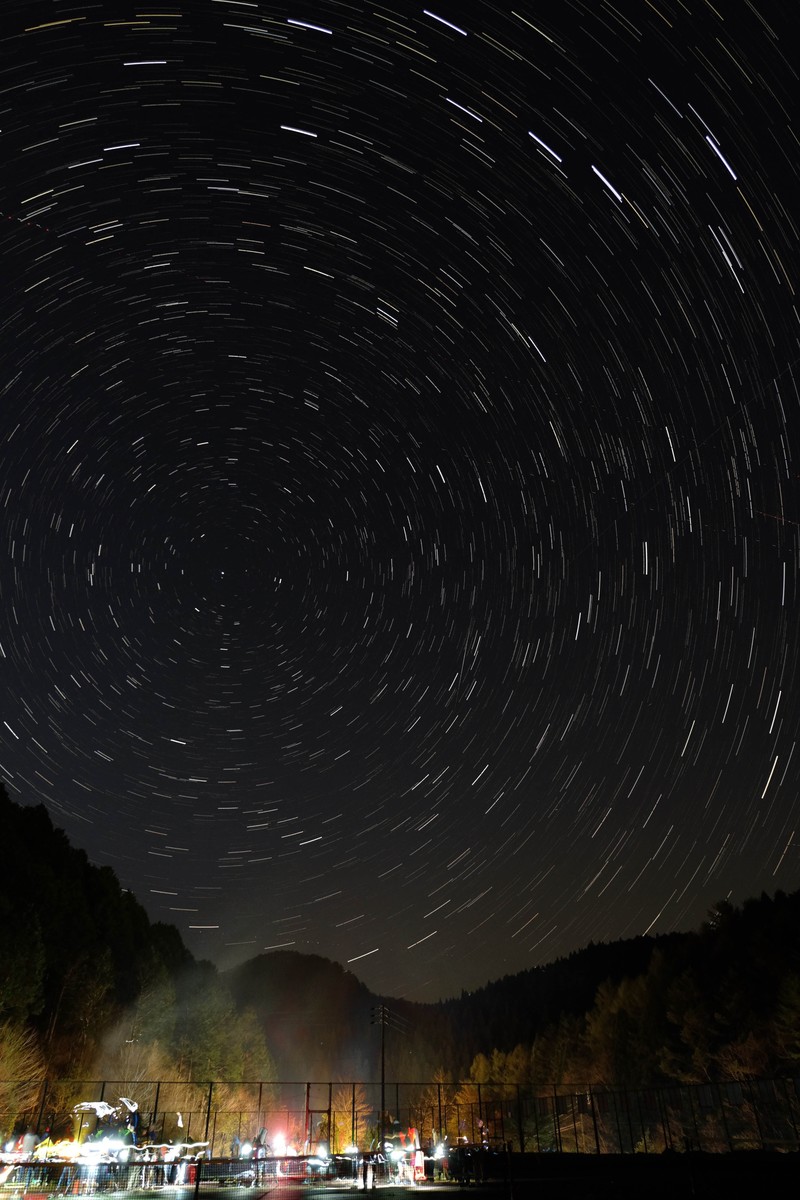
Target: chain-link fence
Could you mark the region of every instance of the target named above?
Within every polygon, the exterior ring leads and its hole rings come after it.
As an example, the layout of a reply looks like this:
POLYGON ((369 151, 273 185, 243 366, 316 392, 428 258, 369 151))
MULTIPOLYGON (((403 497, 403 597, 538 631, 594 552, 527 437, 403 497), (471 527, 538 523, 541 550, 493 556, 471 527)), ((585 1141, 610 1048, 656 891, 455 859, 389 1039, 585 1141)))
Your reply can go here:
POLYGON ((418 1145, 431 1151, 463 1144, 515 1151, 590 1154, 679 1151, 800 1150, 800 1090, 796 1079, 756 1079, 743 1081, 630 1089, 609 1089, 569 1086, 538 1088, 513 1084, 420 1082, 199 1082, 114 1080, 45 1082, 34 1087, 0 1081, 0 1134, 4 1150, 19 1147, 26 1131, 44 1140, 36 1155, 46 1159, 50 1145, 64 1153, 66 1147, 116 1139, 129 1148, 199 1146, 205 1160, 223 1158, 241 1162, 313 1156, 320 1152, 330 1156, 382 1150, 388 1142, 407 1142, 411 1130, 418 1145))

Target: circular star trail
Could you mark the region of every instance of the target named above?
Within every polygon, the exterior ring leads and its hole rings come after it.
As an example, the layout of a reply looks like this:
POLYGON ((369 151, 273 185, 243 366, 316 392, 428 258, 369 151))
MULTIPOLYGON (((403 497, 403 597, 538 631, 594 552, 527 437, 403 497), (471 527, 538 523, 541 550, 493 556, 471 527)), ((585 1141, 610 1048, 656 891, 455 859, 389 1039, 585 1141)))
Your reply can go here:
POLYGON ((211 0, 135 5, 10 1, 0 56, 2 402, 0 406, 0 770, 13 799, 46 804, 58 826, 137 894, 154 918, 176 923, 193 951, 224 966, 279 945, 340 960, 381 993, 431 1000, 555 958, 590 942, 697 926, 714 901, 798 886, 798 389, 797 79, 789 51, 800 32, 792 5, 683 3, 439 4, 211 0))

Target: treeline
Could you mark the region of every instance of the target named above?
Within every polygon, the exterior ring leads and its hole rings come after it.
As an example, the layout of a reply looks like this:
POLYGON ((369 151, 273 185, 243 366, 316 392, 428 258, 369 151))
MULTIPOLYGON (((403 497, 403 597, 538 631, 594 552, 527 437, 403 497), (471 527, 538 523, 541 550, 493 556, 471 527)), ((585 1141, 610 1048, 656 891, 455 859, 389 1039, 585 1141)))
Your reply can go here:
POLYGON ((483 1082, 622 1087, 796 1075, 800 1059, 800 892, 748 899, 741 907, 719 902, 699 931, 590 947, 548 967, 507 978, 440 1007, 441 1034, 452 1027, 456 1015, 465 1045, 483 1043, 466 1068, 459 1061, 457 1077, 483 1082))
POLYGON ((800 892, 750 899, 740 907, 720 902, 699 931, 592 945, 562 960, 495 981, 452 1000, 426 1005, 374 996, 348 970, 323 958, 285 952, 260 956, 225 974, 191 956, 174 927, 152 922, 109 868, 96 868, 55 829, 44 807, 19 807, 0 791, 0 844, 4 850, 0 887, 0 1079, 72 1079, 141 1080, 373 1080, 379 1077, 381 1035, 385 1037, 387 1078, 419 1081, 627 1086, 794 1074, 800 1064, 800 892), (382 1030, 374 1021, 379 1000, 387 1005, 389 1026, 382 1030))
MULTIPOLYGON (((134 1090, 137 1080, 273 1079, 275 1069, 259 1023, 253 1012, 239 1009, 215 966, 192 958, 175 927, 151 922, 137 899, 121 888, 113 870, 92 866, 83 851, 71 847, 64 833, 54 828, 45 807, 18 807, 0 789, 0 840, 4 864, 0 877, 0 1080, 29 1080, 33 1088, 42 1079, 114 1079, 134 1090)), ((24 1096, 15 1093, 14 1104, 24 1109, 24 1096)))

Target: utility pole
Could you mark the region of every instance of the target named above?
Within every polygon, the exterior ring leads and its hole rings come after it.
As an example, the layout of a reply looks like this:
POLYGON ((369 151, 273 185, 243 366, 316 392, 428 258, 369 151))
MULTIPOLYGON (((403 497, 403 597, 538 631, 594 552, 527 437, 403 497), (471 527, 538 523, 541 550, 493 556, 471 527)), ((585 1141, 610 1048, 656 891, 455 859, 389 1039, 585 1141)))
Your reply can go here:
POLYGON ((389 1008, 382 1003, 372 1008, 371 1023, 380 1025, 381 1033, 381 1084, 380 1113, 380 1154, 385 1153, 385 1032, 389 1019, 389 1008))

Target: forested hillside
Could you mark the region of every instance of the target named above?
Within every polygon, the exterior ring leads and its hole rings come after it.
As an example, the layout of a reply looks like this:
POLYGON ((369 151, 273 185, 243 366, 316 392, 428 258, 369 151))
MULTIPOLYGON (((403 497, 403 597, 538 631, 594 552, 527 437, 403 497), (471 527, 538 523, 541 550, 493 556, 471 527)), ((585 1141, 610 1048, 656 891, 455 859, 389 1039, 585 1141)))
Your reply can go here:
POLYGON ((490 984, 473 995, 442 1006, 442 1028, 451 1027, 456 1013, 467 1044, 477 1044, 481 1030, 490 1030, 467 1072, 472 1079, 619 1086, 795 1074, 800 1060, 800 893, 780 894, 747 900, 740 908, 721 901, 699 931, 588 948, 552 965, 490 984))
POLYGON ((699 931, 589 946, 568 958, 493 982, 474 992, 430 1006, 373 995, 352 973, 322 957, 282 952, 259 956, 224 974, 192 958, 174 927, 151 923, 136 898, 122 890, 112 870, 96 867, 53 826, 45 808, 19 807, 0 792, 0 837, 5 861, 0 883, 0 1079, 56 1078, 210 1080, 350 1080, 378 1078, 380 1030, 374 1019, 378 1001, 386 1005, 385 1049, 388 1077, 407 1082, 465 1080, 529 1084, 628 1085, 796 1073, 800 1060, 800 892, 748 900, 740 907, 720 902, 699 931))
POLYGON ((110 868, 97 868, 54 827, 44 807, 15 806, 0 789, 0 844, 3 850, 3 870, 0 874, 0 1079, 79 1078, 148 1079, 273 1078, 274 1068, 261 1031, 250 1012, 238 1010, 214 966, 193 960, 175 927, 151 922, 132 894, 123 891, 110 868))

